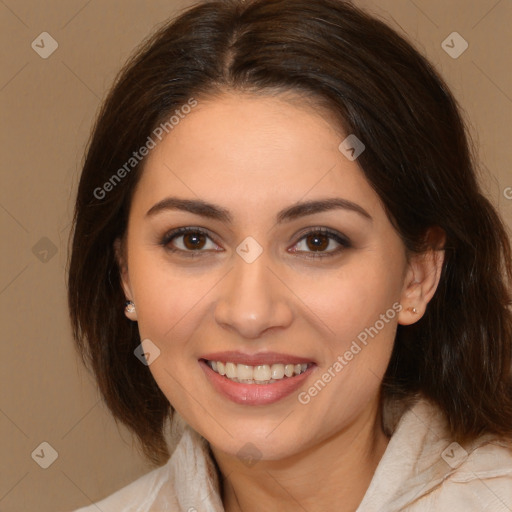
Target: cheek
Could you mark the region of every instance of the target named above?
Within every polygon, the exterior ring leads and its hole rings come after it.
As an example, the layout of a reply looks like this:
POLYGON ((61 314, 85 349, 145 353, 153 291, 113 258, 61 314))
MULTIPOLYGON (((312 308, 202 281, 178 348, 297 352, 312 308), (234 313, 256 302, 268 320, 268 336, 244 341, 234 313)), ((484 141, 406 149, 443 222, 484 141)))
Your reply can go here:
POLYGON ((400 261, 396 259, 394 262, 376 258, 374 253, 358 255, 340 270, 310 281, 304 292, 305 301, 310 309, 314 311, 323 322, 329 338, 333 340, 330 344, 331 351, 335 350, 337 354, 361 334, 360 339, 364 339, 364 334, 369 329, 374 333, 375 324, 382 338, 393 339, 396 326, 396 317, 402 284, 400 261))
POLYGON ((209 292, 218 280, 217 272, 200 272, 196 270, 180 268, 176 265, 172 265, 160 256, 156 257, 154 253, 145 253, 141 251, 138 255, 134 252, 130 265, 130 281, 136 293, 136 302, 138 325, 141 336, 157 340, 167 345, 169 340, 179 340, 189 336, 188 330, 198 326, 199 318, 203 315, 209 292), (181 336, 175 336, 178 331, 181 336))
POLYGON ((196 396, 201 393, 194 388, 196 379, 201 376, 197 360, 199 355, 195 337, 202 329, 201 325, 211 316, 210 310, 209 293, 219 278, 209 273, 195 274, 166 266, 160 266, 154 261, 146 265, 140 265, 141 273, 134 272, 134 287, 137 291, 137 306, 138 328, 142 339, 149 338, 160 350, 159 356, 149 367, 154 379, 172 405, 185 415, 194 413, 194 400, 190 400, 190 396, 196 396))
POLYGON ((395 339, 398 313, 401 307, 399 303, 399 285, 400 273, 390 268, 383 261, 381 266, 375 260, 369 266, 361 259, 360 264, 351 266, 346 272, 337 274, 329 279, 328 292, 324 289, 323 294, 319 293, 320 287, 315 288, 316 292, 311 294, 309 303, 333 332, 324 338, 322 350, 322 364, 310 386, 302 391, 298 398, 300 403, 310 408, 309 413, 313 416, 324 417, 324 427, 336 431, 341 423, 348 421, 360 412, 362 404, 366 404, 377 393, 388 365, 395 339))

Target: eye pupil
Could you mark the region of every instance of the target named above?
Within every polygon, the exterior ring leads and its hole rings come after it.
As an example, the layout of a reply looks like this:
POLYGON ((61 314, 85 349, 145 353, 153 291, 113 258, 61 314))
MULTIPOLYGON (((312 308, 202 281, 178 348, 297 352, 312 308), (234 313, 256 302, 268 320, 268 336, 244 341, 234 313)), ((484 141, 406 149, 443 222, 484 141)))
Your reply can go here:
POLYGON ((328 247, 329 243, 329 239, 326 235, 318 234, 314 234, 307 237, 307 242, 308 248, 314 251, 320 251, 324 250, 328 247))
POLYGON ((183 235, 183 239, 185 247, 192 250, 197 249, 201 249, 206 244, 206 239, 205 235, 198 233, 188 233, 183 235))

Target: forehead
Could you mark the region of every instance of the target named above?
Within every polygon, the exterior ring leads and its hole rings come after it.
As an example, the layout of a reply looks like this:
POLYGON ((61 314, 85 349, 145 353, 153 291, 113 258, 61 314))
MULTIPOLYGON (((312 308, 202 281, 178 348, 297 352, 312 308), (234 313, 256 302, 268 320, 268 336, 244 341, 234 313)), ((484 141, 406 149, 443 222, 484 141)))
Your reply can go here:
POLYGON ((297 201, 322 196, 340 196, 359 201, 374 202, 376 196, 356 161, 350 161, 339 151, 339 146, 346 136, 333 116, 327 115, 325 109, 318 107, 298 96, 259 96, 244 94, 226 94, 219 97, 198 101, 198 105, 178 123, 148 155, 134 201, 148 207, 168 195, 200 198, 223 204, 229 209, 260 210, 268 208, 276 209, 297 201))

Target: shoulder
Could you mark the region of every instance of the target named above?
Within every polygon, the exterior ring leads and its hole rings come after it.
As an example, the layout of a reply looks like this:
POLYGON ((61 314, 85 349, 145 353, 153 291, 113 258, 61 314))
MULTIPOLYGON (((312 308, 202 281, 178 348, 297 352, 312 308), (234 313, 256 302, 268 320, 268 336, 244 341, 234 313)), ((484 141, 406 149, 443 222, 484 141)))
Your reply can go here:
POLYGON ((443 510, 450 507, 455 510, 465 504, 464 510, 471 511, 507 512, 512 510, 512 441, 505 441, 488 436, 484 436, 465 448, 455 443, 444 451, 443 457, 452 470, 444 481, 436 498, 436 507, 443 510))
MULTIPOLYGON (((512 439, 507 440, 491 434, 485 434, 468 443, 460 444, 451 438, 446 421, 437 407, 431 402, 424 401, 410 411, 409 422, 417 427, 416 435, 423 430, 423 446, 415 463, 415 467, 422 470, 425 477, 430 478, 423 493, 423 505, 427 504, 436 510, 463 510, 467 512, 496 512, 512 510, 512 439), (424 464, 425 459, 428 463, 424 464)), ((419 510, 424 510, 420 504, 419 510)))
POLYGON ((131 512, 147 512, 156 510, 183 511, 195 510, 200 505, 211 511, 219 511, 223 510, 219 492, 219 485, 208 449, 207 443, 198 433, 187 427, 183 432, 171 456, 165 465, 153 470, 109 496, 100 501, 72 512, 131 512))
POLYGON ((144 506, 150 507, 156 491, 168 478, 168 462, 167 464, 151 471, 105 498, 95 503, 78 509, 72 512, 96 512, 100 510, 103 512, 132 512, 143 510, 150 510, 144 506))
POLYGON ((379 464, 358 512, 381 512, 384 502, 388 511, 423 512, 433 510, 447 510, 470 512, 496 512, 512 510, 512 440, 499 439, 489 434, 483 435, 469 443, 459 444, 451 436, 445 419, 439 408, 431 402, 420 397, 414 403, 388 410, 387 415, 391 436, 388 446, 379 464))

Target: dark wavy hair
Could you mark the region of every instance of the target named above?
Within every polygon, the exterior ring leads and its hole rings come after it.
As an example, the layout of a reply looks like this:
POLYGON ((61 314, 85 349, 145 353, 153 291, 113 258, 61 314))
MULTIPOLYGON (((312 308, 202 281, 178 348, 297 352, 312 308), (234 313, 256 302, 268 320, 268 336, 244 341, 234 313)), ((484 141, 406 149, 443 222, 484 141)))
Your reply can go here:
POLYGON ((154 129, 193 97, 199 99, 233 91, 273 94, 297 91, 305 101, 313 100, 336 116, 343 131, 356 135, 367 147, 357 160, 410 253, 428 250, 427 228, 436 226, 446 232, 445 257, 439 286, 423 317, 413 325, 399 326, 389 366, 383 381, 382 396, 405 399, 420 392, 435 402, 445 416, 454 439, 469 440, 487 432, 502 436, 512 436, 512 329, 511 296, 512 268, 510 243, 505 226, 477 183, 475 159, 467 131, 455 100, 443 80, 423 56, 386 24, 342 0, 259 0, 243 2, 230 0, 201 3, 181 13, 145 42, 119 74, 99 113, 87 150, 77 194, 68 267, 68 300, 74 339, 85 364, 93 371, 104 399, 114 416, 134 432, 146 457, 157 465, 169 458, 165 437, 166 423, 174 411, 147 368, 133 354, 140 341, 137 324, 124 317, 125 299, 113 245, 116 238, 124 238, 133 191, 143 170, 144 158, 105 194, 95 193, 143 146, 154 129))

